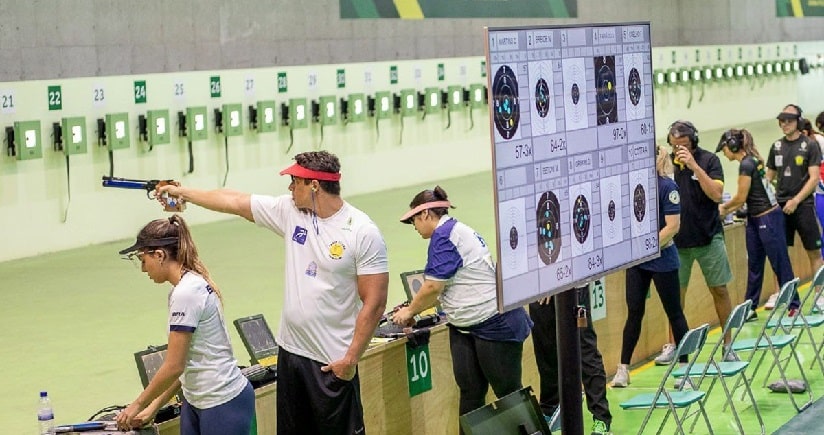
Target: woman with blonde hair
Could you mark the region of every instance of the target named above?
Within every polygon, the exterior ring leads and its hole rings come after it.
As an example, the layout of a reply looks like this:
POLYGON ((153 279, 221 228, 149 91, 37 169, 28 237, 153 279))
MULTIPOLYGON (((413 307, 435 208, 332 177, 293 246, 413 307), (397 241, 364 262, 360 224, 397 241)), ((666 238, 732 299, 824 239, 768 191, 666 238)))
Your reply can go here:
MULTIPOLYGON (((659 146, 656 150, 656 162, 658 190, 658 214, 660 257, 632 267, 626 270, 626 282, 625 289, 626 295, 627 317, 623 330, 620 362, 612 382, 612 387, 625 387, 630 383, 629 366, 636 345, 639 340, 646 302, 646 296, 650 288, 650 283, 654 282, 662 304, 672 329, 675 341, 679 342, 688 329, 687 323, 680 300, 679 267, 680 263, 677 249, 672 239, 680 228, 680 197, 677 184, 670 177, 674 170, 672 162, 668 155, 659 146)), ((685 362, 687 357, 682 356, 681 360, 685 362)))
POLYGON ((141 269, 157 284, 169 283, 173 286, 168 297, 169 324, 167 353, 162 365, 141 394, 117 416, 117 425, 120 430, 130 430, 150 422, 161 407, 182 388, 183 398, 180 419, 180 435, 248 435, 254 413, 254 392, 250 384, 237 367, 222 311, 221 294, 200 259, 188 227, 182 217, 174 215, 169 218, 153 220, 141 229, 134 244, 119 252, 123 256, 140 262, 141 269))

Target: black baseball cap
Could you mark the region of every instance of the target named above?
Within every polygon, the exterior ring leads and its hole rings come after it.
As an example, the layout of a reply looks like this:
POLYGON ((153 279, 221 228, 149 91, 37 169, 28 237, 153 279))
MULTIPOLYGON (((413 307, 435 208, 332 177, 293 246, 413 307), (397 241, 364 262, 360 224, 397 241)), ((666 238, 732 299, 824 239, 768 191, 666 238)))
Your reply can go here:
POLYGON ((138 236, 134 244, 127 248, 119 251, 119 255, 126 255, 140 250, 144 248, 157 248, 166 246, 177 245, 179 238, 177 237, 169 237, 156 239, 142 238, 138 236))

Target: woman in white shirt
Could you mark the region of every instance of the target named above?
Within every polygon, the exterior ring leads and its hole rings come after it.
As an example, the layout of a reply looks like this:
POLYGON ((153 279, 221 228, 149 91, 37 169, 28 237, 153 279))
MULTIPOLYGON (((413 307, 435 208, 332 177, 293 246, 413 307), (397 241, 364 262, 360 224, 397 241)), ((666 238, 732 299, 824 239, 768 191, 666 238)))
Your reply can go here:
POLYGON ((135 244, 121 251, 121 255, 140 261, 141 269, 156 283, 169 283, 173 285, 168 297, 169 325, 167 353, 163 363, 143 392, 117 416, 118 429, 129 430, 150 422, 160 408, 182 388, 183 398, 180 419, 180 435, 248 435, 254 414, 254 390, 237 367, 223 315, 221 296, 200 259, 186 223, 178 214, 166 219, 157 219, 147 224, 138 234, 135 244))

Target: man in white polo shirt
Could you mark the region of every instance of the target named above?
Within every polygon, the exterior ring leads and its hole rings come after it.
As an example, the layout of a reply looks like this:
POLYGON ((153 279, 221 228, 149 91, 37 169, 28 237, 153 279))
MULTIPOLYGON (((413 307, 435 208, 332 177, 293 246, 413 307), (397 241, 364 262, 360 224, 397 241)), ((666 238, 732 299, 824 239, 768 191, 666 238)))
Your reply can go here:
POLYGON ((347 203, 340 196, 340 163, 336 156, 325 151, 301 153, 295 156, 296 163, 279 173, 291 176, 290 195, 278 196, 256 195, 223 189, 204 191, 178 186, 159 187, 155 195, 167 194, 211 210, 238 215, 281 236, 286 240, 285 297, 277 339, 280 348, 278 365, 277 416, 279 434, 323 433, 328 434, 363 434, 364 430, 357 365, 368 344, 385 309, 388 289, 388 265, 385 242, 377 227, 366 214, 347 203))

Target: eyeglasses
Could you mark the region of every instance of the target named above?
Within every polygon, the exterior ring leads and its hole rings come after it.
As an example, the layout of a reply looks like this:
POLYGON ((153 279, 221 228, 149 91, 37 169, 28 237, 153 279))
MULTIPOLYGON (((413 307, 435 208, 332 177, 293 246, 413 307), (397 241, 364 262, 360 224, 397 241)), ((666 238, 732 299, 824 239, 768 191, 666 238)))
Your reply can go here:
POLYGON ((134 251, 130 253, 122 255, 122 259, 130 261, 136 268, 141 269, 143 262, 143 256, 148 253, 156 251, 152 250, 150 251, 134 251))

